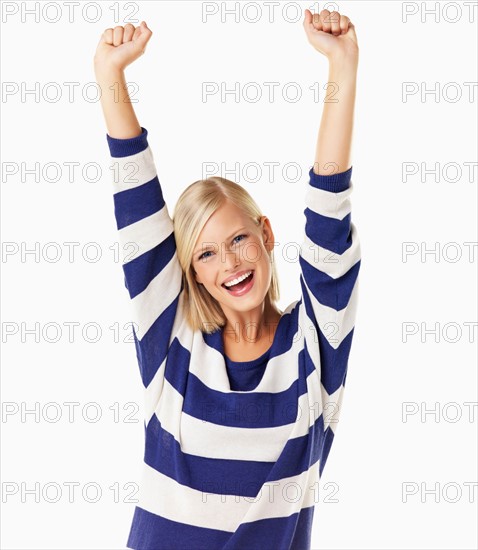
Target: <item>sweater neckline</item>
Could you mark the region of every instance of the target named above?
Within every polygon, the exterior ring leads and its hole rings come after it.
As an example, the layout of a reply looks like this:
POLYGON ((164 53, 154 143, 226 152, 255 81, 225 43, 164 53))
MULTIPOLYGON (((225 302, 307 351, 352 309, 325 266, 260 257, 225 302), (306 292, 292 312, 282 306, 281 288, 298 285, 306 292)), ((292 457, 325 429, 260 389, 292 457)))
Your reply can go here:
POLYGON ((235 361, 231 359, 224 353, 224 356, 227 364, 233 366, 234 368, 245 369, 251 369, 263 363, 265 359, 269 356, 273 343, 271 345, 262 355, 255 359, 247 361, 235 361))

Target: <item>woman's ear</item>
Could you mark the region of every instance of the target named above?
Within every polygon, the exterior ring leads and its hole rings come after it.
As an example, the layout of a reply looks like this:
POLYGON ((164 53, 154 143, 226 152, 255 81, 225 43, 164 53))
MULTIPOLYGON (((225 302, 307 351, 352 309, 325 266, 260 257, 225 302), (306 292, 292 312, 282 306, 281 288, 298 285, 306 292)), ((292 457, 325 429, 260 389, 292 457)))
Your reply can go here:
POLYGON ((262 232, 264 245, 269 252, 273 251, 274 245, 274 236, 270 221, 266 216, 262 216, 261 219, 262 232))

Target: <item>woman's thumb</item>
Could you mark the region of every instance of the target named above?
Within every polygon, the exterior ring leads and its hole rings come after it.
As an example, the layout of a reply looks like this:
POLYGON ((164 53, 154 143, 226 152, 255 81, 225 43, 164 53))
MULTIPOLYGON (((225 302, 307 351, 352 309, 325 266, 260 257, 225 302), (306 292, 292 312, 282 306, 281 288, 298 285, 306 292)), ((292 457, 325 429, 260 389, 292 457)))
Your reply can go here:
POLYGON ((355 30, 355 25, 351 22, 349 22, 348 30, 347 34, 356 44, 357 42, 357 38, 355 30))
POLYGON ((133 37, 134 42, 143 49, 152 36, 152 32, 147 26, 145 21, 142 21, 140 25, 135 30, 133 37))
POLYGON ((313 20, 313 15, 311 11, 307 9, 305 9, 304 15, 303 26, 307 34, 308 35, 316 29, 314 29, 313 20))
POLYGON ((313 16, 309 9, 305 9, 304 15, 304 19, 303 23, 305 27, 305 25, 309 25, 311 24, 313 20, 313 16))

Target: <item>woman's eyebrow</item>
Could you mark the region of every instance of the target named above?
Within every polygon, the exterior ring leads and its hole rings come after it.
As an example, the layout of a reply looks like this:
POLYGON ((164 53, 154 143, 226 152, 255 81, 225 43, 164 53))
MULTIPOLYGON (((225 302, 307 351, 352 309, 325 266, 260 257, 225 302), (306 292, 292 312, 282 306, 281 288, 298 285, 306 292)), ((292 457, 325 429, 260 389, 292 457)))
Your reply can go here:
MULTIPOLYGON (((208 244, 203 243, 203 246, 195 251, 194 254, 199 254, 197 253, 202 252, 211 248, 213 247, 208 244)), ((235 230, 226 240, 230 240, 235 234, 247 228, 244 226, 235 230)))

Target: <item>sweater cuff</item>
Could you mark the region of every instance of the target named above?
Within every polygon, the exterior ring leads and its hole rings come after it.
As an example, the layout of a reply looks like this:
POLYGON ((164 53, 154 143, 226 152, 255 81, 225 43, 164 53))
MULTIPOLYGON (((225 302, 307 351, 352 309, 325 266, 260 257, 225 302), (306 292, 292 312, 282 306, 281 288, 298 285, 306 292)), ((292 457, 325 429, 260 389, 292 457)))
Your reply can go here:
POLYGON ((310 185, 316 188, 336 193, 341 192, 350 187, 352 171, 353 165, 346 171, 330 175, 319 175, 314 172, 312 167, 309 172, 310 185))
POLYGON ((107 141, 110 151, 111 157, 124 157, 133 155, 141 152, 148 147, 148 143, 147 138, 148 132, 145 128, 141 127, 142 133, 136 137, 124 139, 114 138, 106 134, 107 141))

